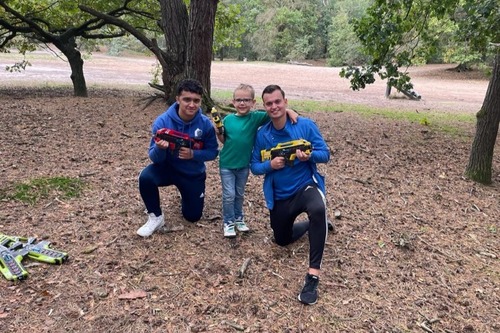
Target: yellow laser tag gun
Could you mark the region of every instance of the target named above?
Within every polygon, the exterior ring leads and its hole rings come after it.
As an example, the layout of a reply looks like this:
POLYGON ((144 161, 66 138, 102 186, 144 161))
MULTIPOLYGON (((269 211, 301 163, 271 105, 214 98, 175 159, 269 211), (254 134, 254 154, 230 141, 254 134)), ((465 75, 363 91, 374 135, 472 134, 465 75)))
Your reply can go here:
POLYGON ((31 238, 14 237, 15 241, 10 247, 15 249, 14 253, 18 253, 24 257, 26 256, 29 258, 34 260, 51 264, 61 264, 68 259, 68 253, 60 251, 50 248, 50 241, 42 241, 35 243, 37 238, 29 237, 31 238))
POLYGON ((27 278, 28 272, 24 268, 22 264, 23 257, 21 254, 15 253, 9 247, 14 241, 10 238, 4 235, 0 234, 0 270, 6 279, 11 281, 18 280, 22 280, 27 278))
POLYGON ((0 270, 5 277, 9 280, 21 280, 27 278, 28 273, 24 268, 21 262, 26 256, 34 260, 52 264, 61 264, 68 258, 68 254, 64 252, 55 250, 50 248, 50 242, 47 241, 43 241, 36 243, 36 238, 27 238, 8 236, 0 233, 0 270))
POLYGON ((219 113, 215 107, 214 106, 211 110, 211 116, 217 128, 218 132, 218 134, 224 134, 224 128, 222 120, 219 114, 219 113))
POLYGON ((296 155, 296 150, 298 149, 306 153, 311 153, 312 148, 311 143, 303 139, 299 139, 277 144, 276 147, 271 148, 266 150, 261 150, 261 155, 262 161, 271 160, 279 156, 285 158, 286 165, 293 166, 296 155))

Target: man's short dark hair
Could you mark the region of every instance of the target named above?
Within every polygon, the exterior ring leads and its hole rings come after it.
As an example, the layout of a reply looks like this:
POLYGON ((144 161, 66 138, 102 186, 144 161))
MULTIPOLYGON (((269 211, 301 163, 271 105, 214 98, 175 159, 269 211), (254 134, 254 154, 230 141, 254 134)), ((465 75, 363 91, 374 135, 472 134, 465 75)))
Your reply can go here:
POLYGON ((185 79, 181 81, 180 81, 177 88, 177 96, 181 95, 182 91, 186 91, 198 94, 201 96, 203 95, 203 88, 202 84, 198 81, 194 79, 185 79))
POLYGON ((285 93, 281 88, 280 86, 276 85, 267 85, 269 86, 265 87, 262 93, 262 99, 265 93, 266 94, 270 94, 277 90, 279 90, 281 93, 283 98, 285 98, 285 93))

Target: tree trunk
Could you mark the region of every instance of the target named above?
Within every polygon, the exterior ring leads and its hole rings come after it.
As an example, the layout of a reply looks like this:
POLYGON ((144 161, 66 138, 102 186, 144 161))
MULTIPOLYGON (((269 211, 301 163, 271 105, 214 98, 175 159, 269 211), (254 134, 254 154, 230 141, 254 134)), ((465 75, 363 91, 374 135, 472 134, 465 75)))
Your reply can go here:
POLYGON ((81 54, 77 49, 76 41, 72 37, 70 41, 61 41, 55 44, 58 49, 65 55, 68 60, 71 69, 71 73, 70 77, 72 81, 73 85, 74 92, 74 96, 81 97, 87 97, 88 93, 84 74, 83 67, 84 62, 82 58, 81 54))
POLYGON ((122 20, 112 16, 98 12, 88 7, 80 5, 81 9, 105 21, 118 26, 131 33, 153 52, 158 59, 162 67, 162 78, 164 94, 168 104, 174 103, 176 94, 176 87, 179 81, 186 78, 197 79, 204 86, 203 103, 202 108, 206 111, 214 105, 210 95, 211 86, 210 79, 211 73, 212 51, 216 11, 219 0, 190 0, 189 13, 184 0, 160 0, 161 20, 160 25, 165 37, 166 47, 164 51, 159 49, 155 39, 149 39, 134 27, 122 20))
POLYGON ((190 4, 189 13, 183 0, 160 0, 162 18, 161 26, 164 33, 167 46, 165 52, 167 66, 163 66, 162 78, 168 105, 174 102, 176 93, 175 89, 179 81, 185 78, 197 79, 204 86, 203 105, 204 110, 213 104, 210 95, 211 85, 210 81, 213 39, 216 11, 219 0, 191 0, 190 4))
POLYGON ((215 24, 215 19, 217 7, 219 0, 191 0, 190 5, 190 17, 188 29, 187 50, 186 60, 185 77, 192 78, 199 80, 204 87, 203 104, 203 108, 206 110, 214 104, 210 96, 211 86, 211 67, 213 51, 213 40, 215 24))
POLYGON ((172 104, 175 100, 176 91, 175 90, 177 83, 184 78, 184 72, 186 60, 187 40, 189 18, 186 6, 182 0, 160 0, 161 14, 161 27, 165 37, 166 46, 164 54, 166 66, 162 66, 162 78, 165 96, 168 104, 172 104))
POLYGON ((476 133, 473 141, 468 164, 465 173, 467 177, 475 181, 485 184, 491 183, 493 154, 498 132, 500 117, 500 53, 496 54, 492 77, 489 83, 485 98, 481 109, 477 114, 476 133))
POLYGON ((66 55, 70 64, 71 70, 71 79, 73 83, 74 92, 74 96, 83 97, 87 97, 88 93, 86 85, 86 82, 84 74, 83 67, 84 62, 79 51, 70 53, 70 55, 66 55))

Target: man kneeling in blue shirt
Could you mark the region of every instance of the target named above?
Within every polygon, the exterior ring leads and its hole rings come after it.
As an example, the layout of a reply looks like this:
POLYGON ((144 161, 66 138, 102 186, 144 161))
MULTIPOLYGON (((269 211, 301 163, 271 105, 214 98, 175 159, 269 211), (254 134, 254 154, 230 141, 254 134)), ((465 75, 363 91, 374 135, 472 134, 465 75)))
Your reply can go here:
POLYGON ((261 127, 257 134, 251 160, 251 172, 256 175, 265 175, 263 187, 266 204, 270 211, 270 221, 276 243, 281 246, 285 246, 297 240, 307 232, 310 244, 309 265, 303 288, 298 297, 300 302, 311 305, 317 302, 318 294, 317 290, 323 254, 327 236, 328 224, 326 213, 325 186, 324 177, 318 172, 316 163, 327 163, 330 158, 329 149, 316 124, 311 119, 299 117, 297 124, 292 125, 286 113, 287 103, 284 92, 278 85, 269 85, 263 91, 262 96, 264 107, 272 121, 261 127), (297 140, 305 140, 311 144, 312 149, 305 151, 297 149, 293 161, 287 161, 286 157, 279 156, 264 160, 261 151, 270 149, 278 145, 297 140), (295 223, 295 219, 303 212, 307 213, 309 220, 305 222, 295 223))

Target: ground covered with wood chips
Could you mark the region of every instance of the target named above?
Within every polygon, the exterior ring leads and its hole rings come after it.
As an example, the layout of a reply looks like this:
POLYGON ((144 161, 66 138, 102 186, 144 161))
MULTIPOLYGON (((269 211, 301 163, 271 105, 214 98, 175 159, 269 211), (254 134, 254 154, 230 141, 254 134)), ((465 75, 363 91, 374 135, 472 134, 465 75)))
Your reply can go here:
POLYGON ((3 88, 0 95, 0 143, 0 186, 3 197, 0 210, 0 232, 9 235, 32 236, 51 241, 54 248, 69 252, 70 260, 59 266, 24 260, 29 276, 26 281, 12 282, 0 278, 0 326, 2 332, 360 332, 484 333, 500 331, 500 297, 498 221, 500 214, 500 150, 495 150, 493 186, 479 185, 462 177, 474 132, 474 124, 461 124, 460 131, 449 134, 421 124, 343 112, 306 114, 317 122, 331 149, 332 160, 320 168, 327 176, 329 214, 337 229, 329 234, 324 256, 318 304, 305 306, 296 301, 308 263, 308 242, 306 237, 284 249, 274 244, 261 189, 263 178, 251 176, 247 188, 245 207, 250 233, 229 241, 222 236, 220 180, 216 161, 209 162, 204 217, 196 224, 181 221, 178 192, 172 187, 161 189, 163 209, 169 223, 184 224, 184 231, 158 234, 144 240, 134 233, 147 219, 137 186, 137 175, 148 163, 147 151, 151 121, 166 108, 159 100, 144 110, 140 99, 148 93, 134 90, 92 89, 89 98, 74 98, 70 88, 3 88), (32 205, 7 198, 16 184, 36 177, 79 177, 85 184, 81 197, 65 200, 56 192, 32 205), (250 263, 242 275, 239 270, 248 259, 250 263))

